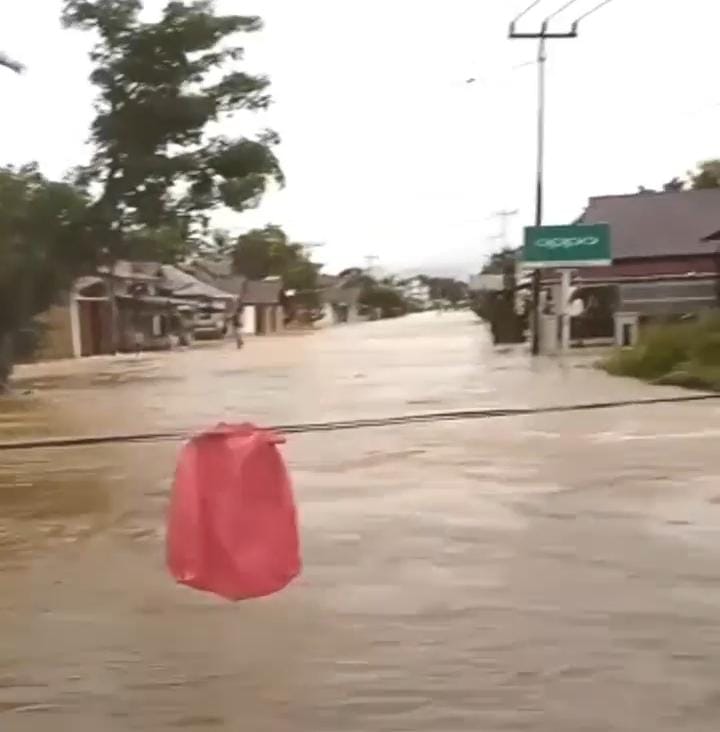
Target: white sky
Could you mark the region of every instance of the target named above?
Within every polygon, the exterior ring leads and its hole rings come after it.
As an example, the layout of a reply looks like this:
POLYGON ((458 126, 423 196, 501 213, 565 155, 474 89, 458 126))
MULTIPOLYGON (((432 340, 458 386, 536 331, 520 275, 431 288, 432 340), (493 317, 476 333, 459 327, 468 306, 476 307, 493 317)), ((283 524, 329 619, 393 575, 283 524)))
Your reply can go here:
MULTIPOLYGON (((533 66, 511 70, 537 53, 534 41, 507 41, 507 23, 528 0, 220 0, 219 10, 260 14, 267 22, 264 32, 247 38, 248 66, 271 76, 275 106, 257 122, 277 129, 284 141, 278 152, 288 180, 285 190, 271 194, 257 212, 220 218, 234 233, 269 222, 281 224, 297 240, 326 242, 315 257, 331 269, 363 263, 365 254, 378 254, 383 268, 473 272, 498 242, 490 240, 500 227, 491 214, 501 209, 520 209, 509 234, 518 243, 522 225, 532 222, 534 189, 536 76, 533 66), (464 83, 469 76, 479 79, 473 86, 464 83)), ((715 0, 615 0, 582 25, 580 39, 552 42, 549 51, 546 223, 566 223, 580 213, 589 196, 636 191, 639 184, 654 186, 685 172, 703 158, 720 157, 720 88, 717 81, 717 30, 720 25, 720 3, 715 0)), ((46 175, 57 176, 84 159, 94 91, 87 81, 91 38, 59 28, 60 0, 0 2, 0 47, 29 66, 26 76, 0 75, 3 105, 0 163, 38 160, 46 175)), ((565 0, 543 0, 524 27, 532 28, 565 0)), ((247 130, 245 118, 226 123, 225 134, 247 130)), ((578 0, 569 19, 599 0, 578 0)), ((162 6, 164 0, 145 0, 149 10, 162 6)))

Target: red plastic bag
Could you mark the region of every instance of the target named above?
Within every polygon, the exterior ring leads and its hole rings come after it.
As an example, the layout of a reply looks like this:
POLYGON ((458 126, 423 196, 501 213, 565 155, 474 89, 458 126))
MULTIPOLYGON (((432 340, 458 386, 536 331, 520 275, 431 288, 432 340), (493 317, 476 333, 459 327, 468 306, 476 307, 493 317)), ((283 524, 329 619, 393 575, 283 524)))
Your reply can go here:
POLYGON ((167 562, 170 572, 179 583, 233 600, 261 597, 280 591, 297 576, 301 569, 296 511, 288 474, 277 446, 283 439, 277 435, 249 424, 237 425, 223 425, 194 437, 181 451, 172 493, 167 532, 167 562))

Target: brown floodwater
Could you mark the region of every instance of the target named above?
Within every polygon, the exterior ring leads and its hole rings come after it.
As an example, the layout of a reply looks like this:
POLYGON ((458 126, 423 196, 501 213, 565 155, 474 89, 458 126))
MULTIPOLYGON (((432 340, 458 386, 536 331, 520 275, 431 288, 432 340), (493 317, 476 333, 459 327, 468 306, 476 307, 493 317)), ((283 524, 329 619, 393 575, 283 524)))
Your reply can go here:
MULTIPOLYGON (((233 605, 173 584, 163 568, 164 516, 178 445, 172 442, 0 453, 0 729, 14 732, 162 730, 277 732, 495 732, 715 731, 720 715, 720 402, 711 401, 290 436, 286 449, 301 514, 305 569, 301 580, 276 597, 233 605)), ((17 395, 0 402, 0 440, 42 436, 200 428, 224 419, 250 419, 264 425, 488 406, 530 406, 680 394, 599 374, 587 358, 532 363, 519 351, 496 352, 470 314, 432 315, 249 342, 243 351, 209 345, 189 351, 24 367, 18 372, 17 395)))

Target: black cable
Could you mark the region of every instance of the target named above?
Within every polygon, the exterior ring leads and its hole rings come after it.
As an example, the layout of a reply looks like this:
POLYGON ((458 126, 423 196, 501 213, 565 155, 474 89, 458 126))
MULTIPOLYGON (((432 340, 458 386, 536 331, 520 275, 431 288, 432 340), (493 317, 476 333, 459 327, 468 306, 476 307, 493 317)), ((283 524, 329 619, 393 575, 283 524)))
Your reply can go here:
MULTIPOLYGON (((664 397, 641 400, 627 400, 583 403, 571 405, 552 405, 544 407, 522 408, 499 408, 456 410, 372 418, 278 425, 266 429, 282 434, 304 434, 417 424, 545 414, 601 410, 625 407, 698 402, 720 399, 720 394, 701 394, 676 397, 664 397)), ((0 442, 0 451, 95 446, 105 444, 127 444, 147 442, 177 441, 190 439, 196 433, 190 430, 180 431, 108 435, 96 437, 89 436, 50 438, 0 442)))
POLYGON ((542 0, 535 0, 513 20, 513 24, 517 23, 521 19, 537 6, 542 0))
POLYGON ((603 7, 613 1, 611 0, 604 0, 596 6, 578 18, 575 22, 575 26, 598 11, 603 7))
POLYGON ((555 11, 545 18, 544 23, 547 24, 553 19, 559 15, 580 0, 569 0, 561 7, 555 11))

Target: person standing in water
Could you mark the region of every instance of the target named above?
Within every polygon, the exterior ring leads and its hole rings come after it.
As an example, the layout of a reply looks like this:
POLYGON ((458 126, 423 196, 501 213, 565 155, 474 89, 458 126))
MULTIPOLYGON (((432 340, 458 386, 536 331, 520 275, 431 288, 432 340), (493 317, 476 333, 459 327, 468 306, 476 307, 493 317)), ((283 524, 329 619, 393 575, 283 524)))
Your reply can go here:
POLYGON ((236 348, 241 349, 244 345, 242 330, 242 310, 239 306, 233 317, 233 324, 234 332, 236 343, 236 348))

